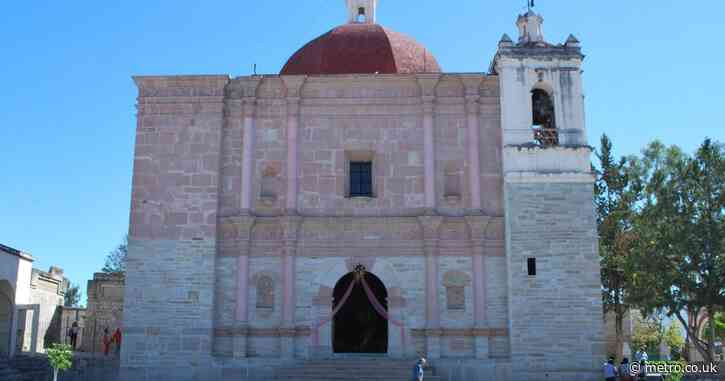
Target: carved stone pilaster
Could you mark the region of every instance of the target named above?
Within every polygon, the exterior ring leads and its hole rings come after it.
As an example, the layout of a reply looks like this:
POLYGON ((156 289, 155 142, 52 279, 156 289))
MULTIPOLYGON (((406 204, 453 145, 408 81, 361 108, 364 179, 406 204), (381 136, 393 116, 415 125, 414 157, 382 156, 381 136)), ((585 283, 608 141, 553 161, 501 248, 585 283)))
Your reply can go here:
POLYGON ((242 359, 248 357, 248 344, 249 328, 246 322, 244 323, 240 323, 233 331, 233 357, 236 359, 242 359))
MULTIPOLYGON (((472 260, 473 266, 474 283, 473 287, 474 295, 474 320, 475 328, 480 329, 484 329, 488 328, 488 323, 486 313, 486 306, 487 300, 486 285, 485 254, 484 250, 487 230, 491 220, 490 216, 466 216, 465 218, 471 233, 472 260)), ((475 343, 476 357, 480 359, 486 359, 489 355, 489 341, 487 337, 476 336, 475 343)))
POLYGON ((467 95, 465 98, 465 106, 466 114, 471 115, 478 115, 480 112, 480 103, 479 105, 480 96, 476 95, 467 95))

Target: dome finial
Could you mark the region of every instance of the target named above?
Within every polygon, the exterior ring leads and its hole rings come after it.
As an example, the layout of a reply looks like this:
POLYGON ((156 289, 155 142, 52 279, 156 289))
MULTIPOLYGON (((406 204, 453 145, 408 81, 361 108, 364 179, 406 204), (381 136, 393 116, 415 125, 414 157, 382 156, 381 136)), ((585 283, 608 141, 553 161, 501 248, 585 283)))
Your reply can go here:
POLYGON ((376 24, 376 11, 378 0, 346 0, 349 17, 348 23, 353 23, 376 24))

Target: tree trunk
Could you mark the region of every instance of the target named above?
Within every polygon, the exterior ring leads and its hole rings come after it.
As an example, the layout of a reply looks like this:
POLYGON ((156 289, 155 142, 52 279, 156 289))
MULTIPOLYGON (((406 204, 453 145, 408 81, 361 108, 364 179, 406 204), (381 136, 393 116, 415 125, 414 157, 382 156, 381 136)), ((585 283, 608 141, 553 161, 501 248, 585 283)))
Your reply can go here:
POLYGON ((57 381, 58 379, 58 369, 54 368, 53 371, 53 381, 57 381))
MULTIPOLYGON (((706 342, 698 337, 700 327, 697 323, 697 319, 695 319, 695 324, 696 325, 692 326, 686 322, 682 316, 678 313, 675 315, 685 328, 686 328, 687 334, 691 341, 696 351, 701 354, 706 361, 712 362, 714 358, 711 354, 706 342)), ((694 316, 699 316, 699 312, 698 314, 694 316)), ((689 355, 692 357, 692 354, 689 355)))
POLYGON ((624 340, 623 335, 623 314, 619 310, 615 315, 615 357, 619 362, 623 357, 623 344, 624 340))

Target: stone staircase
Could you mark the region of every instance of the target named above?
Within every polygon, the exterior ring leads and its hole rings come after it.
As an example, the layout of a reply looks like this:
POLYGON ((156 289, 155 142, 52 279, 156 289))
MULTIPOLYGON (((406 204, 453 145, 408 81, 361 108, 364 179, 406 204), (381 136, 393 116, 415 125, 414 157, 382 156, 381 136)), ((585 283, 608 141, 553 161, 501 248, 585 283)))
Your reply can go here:
MULTIPOLYGON (((362 357, 356 358, 340 358, 321 360, 311 360, 294 367, 284 367, 277 370, 274 380, 279 381, 405 381, 411 380, 415 360, 400 360, 381 357, 362 357)), ((435 376, 435 368, 426 367, 425 381, 442 381, 440 377, 435 376)))
POLYGON ((15 369, 10 367, 9 361, 5 358, 0 358, 0 380, 5 381, 20 381, 21 377, 20 373, 15 369))

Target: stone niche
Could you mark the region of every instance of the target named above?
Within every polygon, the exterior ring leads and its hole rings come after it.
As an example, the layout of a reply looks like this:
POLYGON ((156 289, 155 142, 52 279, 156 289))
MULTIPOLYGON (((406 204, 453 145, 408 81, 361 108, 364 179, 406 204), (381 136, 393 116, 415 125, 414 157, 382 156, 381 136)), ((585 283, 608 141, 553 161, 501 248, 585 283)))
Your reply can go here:
POLYGON ((466 307, 465 292, 465 288, 471 284, 471 278, 468 274, 458 271, 450 271, 445 273, 443 279, 443 284, 446 290, 446 303, 448 311, 464 311, 466 307))

